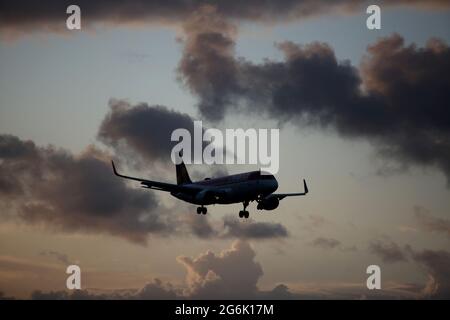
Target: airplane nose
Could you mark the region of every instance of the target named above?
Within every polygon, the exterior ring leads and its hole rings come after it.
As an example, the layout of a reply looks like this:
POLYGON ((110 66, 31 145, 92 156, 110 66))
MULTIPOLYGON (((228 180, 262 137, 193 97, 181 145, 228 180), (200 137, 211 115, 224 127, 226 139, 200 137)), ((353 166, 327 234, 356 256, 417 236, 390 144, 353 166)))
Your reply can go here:
POLYGON ((275 178, 274 176, 272 182, 273 187, 273 191, 277 190, 278 187, 278 183, 276 179, 275 178))

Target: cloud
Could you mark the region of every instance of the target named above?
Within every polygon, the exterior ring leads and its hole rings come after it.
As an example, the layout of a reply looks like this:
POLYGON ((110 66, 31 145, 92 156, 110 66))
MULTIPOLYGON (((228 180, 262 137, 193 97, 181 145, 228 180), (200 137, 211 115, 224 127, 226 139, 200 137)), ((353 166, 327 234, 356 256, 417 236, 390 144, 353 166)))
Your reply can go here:
POLYGON ((292 295, 290 299, 313 300, 381 300, 420 299, 422 296, 420 292, 422 286, 414 284, 408 284, 384 281, 382 290, 371 290, 367 289, 366 283, 350 282, 326 283, 298 284, 291 285, 288 292, 292 295))
POLYGON ((322 230, 327 227, 333 226, 335 224, 334 223, 323 216, 319 214, 308 214, 306 215, 297 217, 300 222, 302 229, 313 234, 317 234, 320 230, 322 230))
POLYGON ((242 221, 235 217, 229 216, 224 216, 223 221, 225 231, 222 237, 227 237, 243 239, 266 239, 283 238, 288 237, 288 232, 286 228, 280 223, 267 222, 258 222, 251 220, 242 221))
POLYGON ((420 226, 426 230, 432 232, 443 233, 450 237, 450 220, 441 218, 434 217, 428 210, 424 208, 419 206, 414 206, 414 215, 420 226))
MULTIPOLYGON (((186 274, 183 284, 175 285, 155 278, 141 289, 122 289, 99 293, 91 290, 83 290, 70 293, 63 291, 34 291, 31 297, 35 299, 415 299, 424 297, 421 285, 386 282, 382 290, 368 290, 364 283, 339 283, 293 284, 289 286, 281 283, 268 290, 261 290, 258 286, 258 282, 264 274, 262 266, 255 259, 256 253, 252 246, 246 241, 236 240, 227 248, 217 253, 208 250, 195 257, 180 256, 176 259, 185 269, 186 274)), ((430 261, 444 263, 443 268, 440 272, 445 270, 446 256, 441 253, 430 257, 428 252, 417 253, 417 260, 422 262, 428 266, 430 261)), ((437 275, 435 264, 431 262, 433 274, 437 275)), ((445 279, 439 277, 440 282, 445 279)))
POLYGON ((188 226, 189 232, 200 238, 207 239, 222 239, 261 240, 266 240, 283 239, 288 237, 289 233, 285 226, 279 223, 273 222, 259 222, 252 219, 239 219, 231 215, 226 215, 219 220, 211 219, 201 215, 193 214, 182 216, 182 223, 188 226))
MULTIPOLYGON (((205 6, 205 2, 199 1, 184 1, 180 0, 170 1, 154 0, 150 1, 140 0, 133 0, 125 2, 114 2, 103 0, 94 1, 80 0, 76 3, 81 8, 82 18, 82 27, 87 28, 97 25, 121 25, 125 24, 132 25, 177 24, 185 20, 194 12, 205 6)), ((355 0, 324 1, 306 0, 287 0, 253 1, 217 0, 213 2, 208 2, 208 6, 215 8, 220 15, 236 20, 258 21, 263 22, 283 22, 322 14, 335 13, 363 12, 367 5, 363 2, 355 0)), ((66 9, 73 2, 67 1, 54 1, 48 0, 40 1, 39 5, 22 0, 11 2, 2 2, 0 9, 0 30, 12 36, 35 31, 54 32, 61 32, 65 29, 66 9)), ((379 2, 380 6, 397 5, 419 6, 431 8, 436 8, 448 7, 448 1, 443 0, 421 1, 396 0, 379 2)))
POLYGON ((312 230, 321 228, 327 225, 328 224, 330 224, 330 222, 322 216, 318 214, 310 214, 305 217, 299 216, 300 221, 301 220, 305 219, 307 224, 305 227, 307 229, 312 230))
POLYGON ((175 287, 169 282, 166 283, 157 278, 155 278, 140 289, 129 289, 107 290, 102 290, 98 292, 100 290, 87 290, 89 289, 74 290, 70 292, 66 291, 48 291, 36 290, 31 293, 31 299, 34 300, 126 300, 171 300, 183 298, 182 293, 179 289, 175 287))
POLYGON ((448 271, 450 270, 450 252, 443 250, 437 250, 425 249, 421 251, 418 251, 407 245, 402 249, 398 244, 392 241, 388 242, 379 241, 372 242, 369 247, 371 252, 381 257, 384 262, 388 263, 392 263, 400 261, 412 261, 416 263, 427 272, 428 277, 428 281, 420 290, 421 297, 437 299, 450 299, 450 275, 448 271))
MULTIPOLYGON (((216 222, 212 225, 207 217, 197 215, 191 206, 183 205, 170 209, 160 203, 156 193, 129 187, 124 179, 119 179, 113 175, 110 163, 111 155, 95 147, 91 146, 79 155, 75 155, 64 149, 57 149, 51 146, 45 147, 36 146, 32 141, 24 141, 12 135, 0 135, 0 178, 6 182, 0 184, 0 195, 2 211, 0 217, 5 220, 11 219, 33 225, 40 225, 63 232, 104 233, 125 238, 136 243, 145 244, 149 235, 158 236, 194 236, 206 239, 217 238, 266 239, 282 238, 289 234, 282 224, 248 221, 240 221, 234 218, 224 217, 222 223, 216 222)), ((153 147, 154 152, 140 140, 140 134, 128 135, 123 134, 135 148, 137 153, 155 157, 162 156, 159 143, 149 141, 148 145, 153 147)), ((154 112, 148 106, 131 108, 131 115, 137 113, 141 119, 147 119, 139 112, 154 112)), ((49 251, 42 254, 51 255, 62 261, 66 259, 60 253, 49 251)), ((115 147, 115 141, 110 144, 115 147)), ((126 119, 122 126, 126 126, 126 119)), ((166 115, 167 109, 162 113, 166 115)))
POLYGON ((75 155, 66 150, 49 147, 39 147, 30 141, 24 141, 12 135, 0 135, 0 175, 16 188, 14 193, 11 188, 0 189, 0 198, 3 206, 9 206, 8 210, 2 210, 2 218, 6 219, 13 218, 34 225, 44 225, 58 230, 73 232, 105 233, 123 237, 138 243, 145 243, 149 234, 165 235, 175 232, 171 214, 161 206, 153 193, 128 187, 124 180, 118 179, 111 172, 110 155, 94 147, 89 147, 81 154, 75 155))
POLYGON ((192 214, 188 214, 182 217, 181 218, 184 223, 189 227, 189 232, 200 238, 205 239, 209 239, 214 238, 218 236, 218 231, 214 224, 209 217, 203 215, 195 214, 193 209, 191 213, 192 214))
MULTIPOLYGON (((205 239, 218 238, 261 239, 271 239, 288 237, 288 233, 285 227, 279 223, 243 221, 227 216, 220 221, 211 224, 208 217, 195 215, 189 206, 181 206, 171 212, 160 204, 155 194, 127 187, 124 180, 118 179, 112 174, 109 162, 111 156, 93 147, 88 148, 85 152, 77 156, 65 150, 48 147, 38 147, 31 141, 24 141, 9 135, 0 135, 0 169, 2 179, 15 187, 0 188, 0 197, 5 208, 2 212, 2 218, 18 220, 33 225, 40 225, 66 232, 101 232, 122 237, 137 243, 145 244, 149 235, 167 236, 172 235, 191 235, 205 239)), ((140 154, 147 152, 155 157, 159 151, 157 146, 154 153, 139 143, 139 135, 124 136, 138 142, 131 142, 140 154)), ((132 116, 137 112, 139 118, 147 118, 139 112, 147 112, 151 108, 145 106, 131 109, 132 116)), ((68 262, 67 257, 57 252, 49 251, 42 254, 53 256, 64 262, 68 262)), ((109 128, 111 122, 107 120, 109 128)))
POLYGON ((232 243, 231 247, 223 250, 217 254, 211 251, 203 253, 194 258, 181 255, 176 260, 185 268, 186 276, 183 285, 175 286, 170 283, 155 279, 150 282, 141 289, 117 290, 101 293, 96 293, 91 290, 78 290, 71 293, 64 291, 49 291, 45 292, 38 290, 32 293, 31 298, 48 300, 75 299, 89 300, 94 299, 238 299, 272 299, 295 298, 287 286, 280 284, 270 291, 261 291, 256 284, 263 274, 262 266, 255 260, 255 252, 251 245, 245 241, 237 240, 232 243))
POLYGON ((369 136, 377 143, 379 154, 396 160, 405 165, 412 164, 435 167, 441 169, 450 183, 450 137, 450 122, 446 120, 449 112, 445 102, 449 99, 450 77, 442 69, 450 66, 450 48, 443 41, 436 39, 430 39, 424 48, 418 48, 413 44, 406 46, 402 37, 397 34, 377 42, 368 49, 369 54, 361 69, 365 85, 372 96, 378 95, 382 97, 384 103, 378 107, 383 109, 383 121, 375 133, 369 136))
POLYGON ((338 240, 332 238, 328 238, 318 237, 320 238, 316 238, 311 244, 312 246, 321 248, 326 249, 333 249, 340 246, 341 244, 342 243, 338 240))
POLYGON ((182 40, 184 45, 183 55, 178 67, 179 79, 195 94, 201 97, 198 106, 201 115, 210 120, 219 120, 223 118, 226 111, 226 107, 233 104, 233 97, 235 92, 239 92, 238 77, 238 63, 234 58, 235 37, 237 33, 236 27, 230 23, 222 16, 218 15, 214 7, 207 7, 195 13, 192 17, 185 22, 184 26, 185 38, 182 40))
POLYGON ((0 291, 0 300, 16 300, 14 299, 16 298, 12 297, 5 295, 6 294, 2 291, 0 291))
POLYGON ((357 251, 358 249, 355 245, 351 246, 345 246, 338 240, 333 238, 317 237, 317 238, 313 240, 310 244, 311 246, 327 250, 338 249, 339 249, 344 252, 357 251))
POLYGON ((181 294, 182 290, 178 287, 154 277, 150 282, 148 276, 134 271, 117 271, 100 270, 81 264, 82 276, 81 286, 83 290, 66 290, 66 282, 67 278, 66 269, 67 265, 41 259, 0 255, 0 287, 4 294, 0 299, 14 297, 19 299, 30 298, 30 293, 32 299, 127 299, 170 299, 175 295, 181 294), (143 286, 138 289, 133 288, 133 286, 143 286), (109 289, 115 286, 122 289, 109 289))
POLYGON ((66 276, 65 271, 65 267, 59 263, 53 263, 36 261, 36 259, 31 260, 26 258, 7 255, 0 255, 0 289, 5 292, 5 295, 23 298, 27 296, 31 288, 39 288, 43 290, 50 290, 54 288, 64 288, 66 276))
POLYGON ((151 163, 155 162, 172 164, 171 158, 171 152, 174 145, 179 142, 171 142, 171 135, 174 130, 179 128, 183 128, 189 131, 193 138, 193 120, 189 115, 168 109, 167 107, 158 105, 150 106, 145 103, 134 105, 122 100, 111 99, 109 103, 109 111, 101 123, 98 133, 98 139, 108 146, 113 148, 116 154, 131 159, 142 158, 139 160, 133 160, 135 165, 142 165, 142 163, 151 163))
POLYGON ((156 278, 151 282, 146 285, 133 297, 139 299, 162 299, 167 300, 180 298, 180 296, 182 293, 179 289, 175 287, 169 282, 165 283, 160 280, 156 278))
POLYGON ((225 299, 241 297, 245 299, 256 298, 261 292, 256 285, 263 273, 261 265, 254 260, 255 252, 248 242, 238 240, 233 242, 230 248, 224 250, 217 254, 208 251, 194 258, 183 256, 177 257, 177 261, 185 268, 186 274, 184 285, 180 287, 176 287, 168 283, 155 279, 141 289, 124 291, 118 290, 108 293, 96 294, 86 290, 77 291, 71 294, 64 291, 52 291, 48 292, 34 291, 31 296, 34 299, 188 299, 225 299))
MULTIPOLYGON (((124 160, 131 166, 138 169, 158 167, 158 171, 164 170, 174 172, 175 167, 171 159, 172 149, 179 141, 171 141, 171 135, 175 129, 186 129, 191 135, 191 159, 194 155, 194 119, 185 113, 181 113, 160 105, 150 105, 143 103, 132 105, 125 100, 111 99, 109 103, 109 111, 103 120, 98 131, 97 138, 106 145, 112 148, 116 156, 124 160)), ((220 164, 216 164, 198 169, 198 168, 190 174, 193 181, 202 180, 206 177, 220 177, 228 174, 226 167, 220 164)), ((202 141, 203 148, 208 144, 202 141)), ((185 157, 185 161, 192 160, 185 157)))
POLYGON ((184 53, 178 69, 180 79, 199 100, 198 108, 202 116, 213 121, 220 121, 229 113, 244 113, 264 115, 268 118, 300 127, 310 126, 315 128, 332 129, 344 138, 360 138, 368 140, 375 148, 377 155, 386 160, 393 160, 403 168, 413 165, 438 168, 450 179, 450 115, 446 103, 450 98, 450 75, 443 70, 450 68, 450 47, 439 39, 430 39, 425 47, 419 49, 415 44, 405 45, 403 38, 397 34, 378 40, 369 47, 360 69, 355 68, 349 61, 338 61, 333 50, 328 44, 316 42, 302 46, 288 41, 276 44, 284 55, 284 61, 266 60, 258 65, 234 55, 236 37, 233 24, 217 15, 214 11, 207 11, 198 17, 194 16, 185 25, 184 53))
POLYGON ((427 297, 438 299, 450 299, 450 252, 442 250, 428 250, 418 251, 410 250, 412 259, 425 269, 428 273, 429 279, 423 290, 423 294, 427 297))
POLYGON ((375 254, 381 258, 383 262, 389 263, 393 263, 403 261, 407 261, 407 257, 405 253, 400 246, 396 243, 392 241, 385 241, 378 240, 370 242, 369 249, 371 253, 375 254))
POLYGON ((222 298, 230 298, 249 297, 254 296, 257 291, 257 281, 263 274, 262 268, 258 262, 254 262, 255 252, 247 242, 241 241, 234 241, 230 249, 225 250, 218 254, 209 251, 194 258, 183 256, 178 257, 177 260, 185 267, 187 272, 186 281, 188 285, 188 295, 193 298, 205 299, 222 298))
POLYGON ((43 251, 39 254, 43 256, 48 256, 53 257, 58 261, 62 263, 67 266, 72 264, 72 262, 71 262, 66 254, 51 250, 47 251, 43 251))

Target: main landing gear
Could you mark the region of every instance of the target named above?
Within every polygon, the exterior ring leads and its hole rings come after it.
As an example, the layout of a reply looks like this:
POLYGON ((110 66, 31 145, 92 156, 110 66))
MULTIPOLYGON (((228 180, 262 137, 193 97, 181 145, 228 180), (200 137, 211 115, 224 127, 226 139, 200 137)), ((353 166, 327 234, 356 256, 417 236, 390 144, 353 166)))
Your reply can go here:
POLYGON ((245 201, 243 202, 244 210, 239 211, 239 217, 242 218, 246 218, 246 220, 249 216, 249 212, 247 210, 246 212, 246 208, 249 204, 249 201, 245 201))
POLYGON ((199 207, 197 207, 197 214, 201 214, 205 215, 207 212, 207 208, 203 206, 199 207))

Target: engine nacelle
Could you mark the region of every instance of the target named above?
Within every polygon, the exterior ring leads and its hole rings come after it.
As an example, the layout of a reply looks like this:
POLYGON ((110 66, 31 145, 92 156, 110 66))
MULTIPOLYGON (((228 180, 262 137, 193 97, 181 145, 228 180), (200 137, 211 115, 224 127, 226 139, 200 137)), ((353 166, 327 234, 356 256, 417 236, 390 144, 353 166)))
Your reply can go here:
POLYGON ((257 208, 259 210, 272 210, 276 209, 279 205, 279 201, 277 197, 275 196, 270 196, 266 198, 265 198, 258 203, 257 208))

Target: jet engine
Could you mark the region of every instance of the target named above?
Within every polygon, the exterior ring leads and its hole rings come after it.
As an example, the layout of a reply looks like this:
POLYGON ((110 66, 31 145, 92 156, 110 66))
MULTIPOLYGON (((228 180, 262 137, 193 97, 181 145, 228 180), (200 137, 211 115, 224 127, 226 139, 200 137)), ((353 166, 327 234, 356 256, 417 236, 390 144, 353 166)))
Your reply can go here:
POLYGON ((272 210, 276 209, 279 205, 279 199, 275 196, 271 195, 263 199, 258 203, 257 208, 259 210, 272 210))

